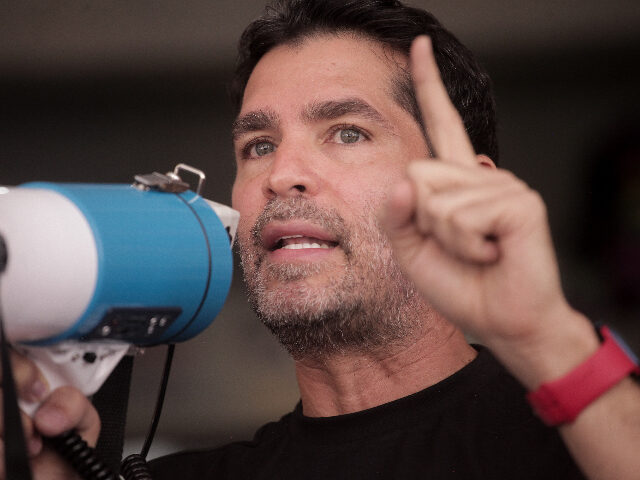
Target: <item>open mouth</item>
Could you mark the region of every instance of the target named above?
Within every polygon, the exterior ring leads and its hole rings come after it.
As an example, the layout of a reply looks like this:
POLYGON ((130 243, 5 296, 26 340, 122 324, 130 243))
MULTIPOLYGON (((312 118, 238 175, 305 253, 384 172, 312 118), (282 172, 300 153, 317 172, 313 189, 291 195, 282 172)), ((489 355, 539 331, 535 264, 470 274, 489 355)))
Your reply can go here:
POLYGON ((280 249, 290 250, 299 249, 330 249, 337 246, 337 242, 330 241, 302 235, 287 235, 279 238, 270 250, 273 251, 280 249))
POLYGON ((339 235, 330 231, 322 226, 305 221, 294 220, 285 222, 274 221, 265 225, 260 233, 261 244, 267 251, 272 252, 289 250, 324 251, 333 249, 340 245, 340 240, 339 235))

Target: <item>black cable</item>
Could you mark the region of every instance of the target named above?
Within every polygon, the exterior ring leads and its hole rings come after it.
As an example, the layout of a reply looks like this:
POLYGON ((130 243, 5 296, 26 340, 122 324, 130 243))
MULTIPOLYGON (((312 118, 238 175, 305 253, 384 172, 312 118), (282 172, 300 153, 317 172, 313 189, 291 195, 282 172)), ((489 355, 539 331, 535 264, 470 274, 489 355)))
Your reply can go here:
MULTIPOLYGON (((48 440, 62 456, 66 458, 80 475, 87 480, 114 480, 118 478, 107 464, 103 462, 78 434, 72 431, 48 440)), ((175 348, 175 344, 168 345, 161 383, 150 429, 140 454, 132 454, 123 460, 120 474, 127 480, 153 480, 146 462, 146 458, 159 423, 165 396, 175 348)))
POLYGON ((126 480, 152 480, 152 478, 146 461, 140 454, 131 454, 122 462, 121 471, 122 477, 126 480))
POLYGON ((87 443, 74 431, 69 431, 55 437, 50 437, 46 439, 47 443, 51 444, 59 454, 69 462, 72 466, 81 476, 84 480, 117 480, 118 476, 114 473, 108 465, 97 456, 93 448, 89 447, 87 443))
POLYGON ((100 434, 95 447, 95 451, 106 464, 115 472, 119 472, 123 455, 123 449, 131 380, 134 360, 133 355, 125 355, 118 364, 99 390, 92 396, 91 400, 99 415, 101 424, 100 434))
MULTIPOLYGON (((4 449, 5 471, 6 476, 12 480, 31 480, 32 476, 26 449, 25 437, 22 425, 20 412, 17 402, 17 397, 9 353, 9 349, 4 330, 4 321, 0 302, 0 351, 2 366, 2 389, 4 436, 4 449)), ((0 275, 4 270, 6 263, 6 255, 4 255, 5 262, 0 265, 0 275)), ((7 253, 0 235, 0 249, 7 253)))
POLYGON ((150 472, 146 460, 152 442, 155 435, 161 414, 169 378, 175 348, 175 344, 168 344, 167 353, 160 386, 151 425, 140 454, 132 454, 128 456, 123 460, 121 468, 121 475, 127 480, 152 480, 150 472))
MULTIPOLYGON (((3 407, 5 475, 13 480, 31 480, 32 476, 28 458, 26 451, 26 446, 19 408, 17 402, 17 397, 9 353, 9 348, 4 329, 4 321, 0 296, 0 353, 2 365, 2 393, 3 407)), ((8 254, 6 244, 1 234, 0 236, 0 281, 7 264, 8 254)))
POLYGON ((157 428, 162 410, 170 372, 175 348, 175 344, 168 344, 167 353, 164 366, 162 379, 159 391, 151 426, 145 442, 141 451, 140 456, 144 459, 146 459, 157 428))

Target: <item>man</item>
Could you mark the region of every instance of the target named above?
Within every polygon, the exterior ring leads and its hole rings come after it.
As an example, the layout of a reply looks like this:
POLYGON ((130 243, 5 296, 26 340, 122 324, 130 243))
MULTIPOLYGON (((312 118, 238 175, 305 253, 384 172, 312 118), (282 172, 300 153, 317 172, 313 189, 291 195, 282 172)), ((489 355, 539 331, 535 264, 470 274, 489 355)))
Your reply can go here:
MULTIPOLYGON (((278 2, 244 32, 236 83, 240 104, 233 130, 237 169, 232 205, 241 212, 238 240, 251 302, 259 316, 294 357, 302 401, 294 412, 262 428, 253 440, 208 451, 179 454, 153 462, 154 478, 467 478, 582 478, 635 478, 638 466, 640 390, 630 378, 624 378, 581 407, 574 418, 559 416, 556 429, 545 426, 531 411, 524 394, 568 374, 600 350, 600 342, 590 322, 568 305, 561 290, 542 200, 513 175, 496 169, 493 113, 486 77, 463 47, 429 15, 388 0, 295 0, 278 2), (488 348, 468 346, 461 331, 470 333, 488 348), (432 42, 448 92, 442 84, 431 47, 432 42), (413 96, 409 73, 413 78, 417 100, 413 96)), ((94 409, 72 388, 47 393, 32 366, 19 359, 17 370, 22 393, 47 399, 27 427, 36 478, 68 478, 52 469, 64 468, 55 455, 43 449, 35 432, 50 436, 74 427, 92 444, 100 430, 94 409)))

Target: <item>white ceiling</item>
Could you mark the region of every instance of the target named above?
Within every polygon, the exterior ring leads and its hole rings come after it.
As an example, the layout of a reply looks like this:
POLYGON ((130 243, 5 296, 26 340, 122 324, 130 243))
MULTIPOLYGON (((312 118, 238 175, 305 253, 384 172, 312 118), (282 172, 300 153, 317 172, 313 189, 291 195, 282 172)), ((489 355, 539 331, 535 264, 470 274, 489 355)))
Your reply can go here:
MULTIPOLYGON (((233 59, 236 40, 245 25, 262 11, 263 2, 259 0, 191 0, 180 1, 162 0, 82 0, 16 0, 2 7, 0 18, 0 71, 32 75, 70 74, 90 71, 129 70, 156 70, 160 68, 200 67, 211 68, 220 63, 227 65, 233 59)), ((407 3, 428 8, 477 53, 497 54, 544 49, 572 49, 614 46, 640 42, 640 7, 637 0, 599 0, 531 1, 496 0, 474 1, 448 0, 415 0, 407 3)))

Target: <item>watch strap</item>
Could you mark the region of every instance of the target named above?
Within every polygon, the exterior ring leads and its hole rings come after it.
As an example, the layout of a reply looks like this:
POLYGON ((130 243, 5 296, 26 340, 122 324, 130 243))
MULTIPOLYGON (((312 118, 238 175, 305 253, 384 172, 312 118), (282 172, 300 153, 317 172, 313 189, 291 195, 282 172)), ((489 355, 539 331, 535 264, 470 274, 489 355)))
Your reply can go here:
POLYGON ((620 338, 615 335, 608 327, 604 326, 597 329, 603 340, 599 349, 589 358, 567 374, 556 380, 542 384, 537 390, 528 394, 527 398, 536 413, 547 425, 552 426, 572 422, 584 408, 631 373, 640 374, 640 369, 637 359, 620 338))

